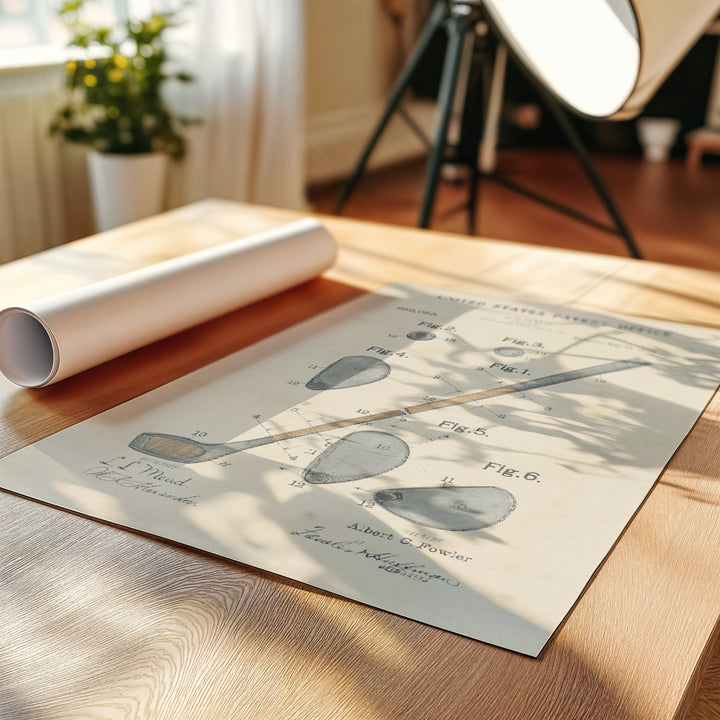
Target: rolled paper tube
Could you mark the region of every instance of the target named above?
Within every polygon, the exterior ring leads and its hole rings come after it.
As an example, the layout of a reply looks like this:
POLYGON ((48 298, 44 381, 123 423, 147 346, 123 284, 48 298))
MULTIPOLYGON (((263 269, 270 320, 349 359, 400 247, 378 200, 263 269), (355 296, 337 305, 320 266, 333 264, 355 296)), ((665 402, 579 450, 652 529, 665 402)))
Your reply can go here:
POLYGON ((56 382, 128 352, 314 278, 332 265, 338 249, 329 232, 318 221, 308 218, 182 256, 83 287, 31 302, 21 307, 10 307, 0 311, 0 371, 12 382, 25 387, 42 387, 56 382))

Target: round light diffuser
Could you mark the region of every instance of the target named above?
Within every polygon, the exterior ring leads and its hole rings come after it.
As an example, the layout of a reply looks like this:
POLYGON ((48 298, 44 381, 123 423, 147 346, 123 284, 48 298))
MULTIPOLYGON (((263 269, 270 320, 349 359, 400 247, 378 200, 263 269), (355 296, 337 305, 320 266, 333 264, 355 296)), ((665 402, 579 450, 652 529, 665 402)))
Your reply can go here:
POLYGON ((638 115, 663 81, 720 11, 720 3, 715 0, 493 0, 485 0, 484 5, 490 20, 515 56, 550 92, 577 113, 595 118, 627 119, 638 115))

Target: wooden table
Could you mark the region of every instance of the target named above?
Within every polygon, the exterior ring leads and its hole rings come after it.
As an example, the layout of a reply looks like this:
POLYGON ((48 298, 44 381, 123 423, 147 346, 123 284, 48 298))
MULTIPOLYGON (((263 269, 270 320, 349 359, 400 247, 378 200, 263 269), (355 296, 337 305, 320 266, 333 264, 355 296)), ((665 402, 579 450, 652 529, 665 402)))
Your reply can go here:
MULTIPOLYGON (((720 545, 719 400, 715 397, 565 622, 536 660, 398 617, 250 568, 67 513, 8 493, 0 493, 0 718, 16 720, 78 720, 85 718, 348 720, 543 719, 657 720, 684 717, 718 718, 718 662, 712 655, 720 609, 720 545), (690 711, 697 685, 705 679, 690 711)), ((720 275, 690 269, 329 218, 322 218, 342 248, 336 266, 322 278, 143 349, 43 390, 24 390, 1 380, 0 451, 3 455, 166 382, 307 317, 390 281, 410 281, 503 296, 524 297, 691 323, 720 326, 720 275)), ((0 267, 0 302, 5 305, 73 287, 295 219, 298 213, 215 201, 206 201, 0 267)))

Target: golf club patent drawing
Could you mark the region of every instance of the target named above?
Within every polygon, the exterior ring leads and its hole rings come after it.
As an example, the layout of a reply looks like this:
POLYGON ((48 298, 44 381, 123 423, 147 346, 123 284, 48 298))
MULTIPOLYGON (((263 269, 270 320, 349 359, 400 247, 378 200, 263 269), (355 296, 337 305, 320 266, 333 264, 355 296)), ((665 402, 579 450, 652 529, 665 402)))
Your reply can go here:
POLYGON ((228 443, 205 443, 192 438, 162 433, 142 432, 128 444, 133 449, 157 458, 185 464, 215 460, 231 454, 290 439, 373 422, 477 401, 514 393, 520 393, 540 388, 638 367, 651 364, 647 361, 632 358, 631 360, 604 363, 576 370, 562 372, 516 383, 396 409, 353 417, 251 439, 228 443))

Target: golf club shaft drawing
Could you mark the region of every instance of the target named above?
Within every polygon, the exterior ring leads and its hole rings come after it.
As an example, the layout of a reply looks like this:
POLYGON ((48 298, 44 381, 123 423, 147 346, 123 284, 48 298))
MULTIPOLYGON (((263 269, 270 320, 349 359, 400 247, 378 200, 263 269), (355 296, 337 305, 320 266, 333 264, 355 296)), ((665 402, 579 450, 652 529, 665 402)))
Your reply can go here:
POLYGON ((160 433, 141 433, 130 444, 131 448, 162 459, 184 463, 214 460, 226 455, 281 441, 356 425, 366 424, 381 420, 459 405, 509 394, 520 393, 540 388, 638 367, 651 364, 647 361, 634 359, 604 363, 572 371, 566 371, 534 379, 409 406, 402 408, 348 418, 233 443, 203 443, 191 438, 160 433))

